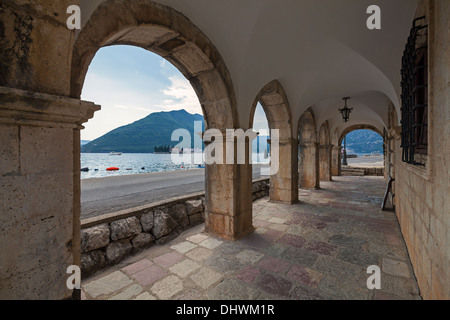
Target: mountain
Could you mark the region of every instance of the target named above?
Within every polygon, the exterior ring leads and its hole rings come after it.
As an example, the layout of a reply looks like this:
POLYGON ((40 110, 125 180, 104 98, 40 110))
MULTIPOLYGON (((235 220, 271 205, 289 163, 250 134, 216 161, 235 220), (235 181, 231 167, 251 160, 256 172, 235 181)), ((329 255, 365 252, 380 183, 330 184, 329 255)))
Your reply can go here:
POLYGON ((92 141, 90 140, 82 140, 81 139, 80 144, 83 145, 87 144, 92 141))
POLYGON ((373 131, 369 130, 357 130, 352 132, 347 135, 347 149, 348 153, 362 154, 377 153, 383 154, 383 138, 378 134, 373 131))
POLYGON ((191 143, 193 146, 194 136, 194 121, 200 121, 204 123, 203 116, 198 114, 191 114, 184 110, 177 111, 153 113, 146 117, 131 124, 118 128, 91 142, 81 147, 81 152, 88 153, 108 153, 112 151, 128 153, 153 153, 156 146, 165 146, 167 145, 174 146, 179 143, 171 141, 172 133, 177 129, 185 129, 189 131, 191 135, 191 143))

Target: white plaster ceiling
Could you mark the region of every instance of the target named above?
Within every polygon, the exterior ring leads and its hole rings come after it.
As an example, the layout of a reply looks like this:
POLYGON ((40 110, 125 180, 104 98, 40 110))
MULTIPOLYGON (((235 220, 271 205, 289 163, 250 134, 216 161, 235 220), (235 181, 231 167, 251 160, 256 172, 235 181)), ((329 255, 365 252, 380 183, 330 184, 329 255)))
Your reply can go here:
MULTIPOLYGON (((349 124, 344 125, 337 109, 343 106, 342 96, 350 96, 349 105, 354 108, 351 118, 351 124, 370 124, 382 129, 386 124, 389 99, 399 113, 401 57, 412 23, 417 0, 230 0, 155 0, 181 12, 202 30, 219 50, 231 74, 237 101, 240 126, 245 129, 249 123, 250 111, 255 98, 261 89, 272 80, 278 80, 285 89, 292 111, 293 123, 297 123, 302 113, 309 107, 313 107, 318 127, 327 119, 330 123, 330 131, 340 128, 345 129, 349 124), (366 23, 369 16, 366 12, 368 6, 376 4, 381 8, 382 30, 367 30, 366 23)), ((83 18, 87 20, 94 7, 105 0, 82 1, 83 18)))

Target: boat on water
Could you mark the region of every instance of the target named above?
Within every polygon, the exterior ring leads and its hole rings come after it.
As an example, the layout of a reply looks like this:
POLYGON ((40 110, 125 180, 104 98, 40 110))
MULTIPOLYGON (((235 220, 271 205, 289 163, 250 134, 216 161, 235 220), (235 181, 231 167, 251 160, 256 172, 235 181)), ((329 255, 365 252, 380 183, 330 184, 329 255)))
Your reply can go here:
POLYGON ((112 151, 114 152, 110 152, 110 155, 122 155, 122 152, 116 152, 112 151))

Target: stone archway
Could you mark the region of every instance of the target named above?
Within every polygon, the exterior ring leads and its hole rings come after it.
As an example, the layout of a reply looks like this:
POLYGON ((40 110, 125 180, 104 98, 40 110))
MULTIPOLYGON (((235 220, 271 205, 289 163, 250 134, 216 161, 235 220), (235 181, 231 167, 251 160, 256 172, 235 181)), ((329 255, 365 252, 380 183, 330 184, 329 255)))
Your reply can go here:
POLYGON ((320 127, 319 136, 319 144, 320 142, 319 151, 319 173, 321 181, 331 181, 332 179, 331 159, 332 155, 332 149, 330 131, 328 121, 324 121, 326 122, 320 127))
POLYGON ((270 201, 292 204, 298 202, 298 183, 297 160, 297 139, 292 136, 292 118, 290 108, 287 97, 283 88, 276 79, 265 86, 258 94, 253 104, 250 119, 250 128, 253 128, 253 120, 256 107, 258 102, 260 102, 264 110, 271 130, 279 130, 279 162, 274 164, 279 166, 279 170, 275 174, 271 176, 270 201))
POLYGON ((298 128, 299 144, 299 161, 298 165, 299 179, 299 184, 300 188, 308 188, 320 189, 319 171, 319 154, 317 138, 317 133, 316 122, 313 110, 310 108, 305 111, 299 120, 298 128))
MULTIPOLYGON (((176 66, 190 82, 197 94, 209 129, 219 129, 226 139, 226 129, 237 129, 238 125, 235 95, 228 70, 219 52, 205 34, 186 17, 172 8, 150 1, 129 0, 125 2, 117 0, 110 0, 103 3, 96 8, 76 39, 73 50, 71 76, 71 96, 78 99, 80 96, 87 70, 95 54, 101 47, 115 45, 134 45, 156 53, 176 66)), ((206 231, 225 239, 236 239, 244 236, 252 231, 252 206, 251 165, 239 165, 235 164, 225 165, 214 164, 206 166, 206 177, 205 194, 206 209, 205 225, 206 231)), ((226 153, 226 147, 224 142, 224 156, 226 153)))

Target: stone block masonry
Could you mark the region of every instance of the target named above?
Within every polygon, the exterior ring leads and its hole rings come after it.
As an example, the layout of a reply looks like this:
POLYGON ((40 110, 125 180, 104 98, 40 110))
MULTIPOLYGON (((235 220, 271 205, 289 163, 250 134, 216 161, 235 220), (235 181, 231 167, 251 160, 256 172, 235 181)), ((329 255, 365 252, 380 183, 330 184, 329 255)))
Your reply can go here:
MULTIPOLYGON (((177 237, 180 233, 205 221, 205 207, 204 192, 184 197, 170 199, 150 205, 131 209, 84 220, 81 223, 81 266, 83 279, 108 266, 114 265, 131 255, 156 244, 164 244, 177 237)), ((269 179, 253 181, 252 192, 253 201, 269 195, 269 179)))

